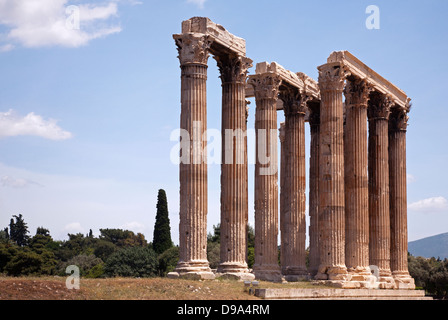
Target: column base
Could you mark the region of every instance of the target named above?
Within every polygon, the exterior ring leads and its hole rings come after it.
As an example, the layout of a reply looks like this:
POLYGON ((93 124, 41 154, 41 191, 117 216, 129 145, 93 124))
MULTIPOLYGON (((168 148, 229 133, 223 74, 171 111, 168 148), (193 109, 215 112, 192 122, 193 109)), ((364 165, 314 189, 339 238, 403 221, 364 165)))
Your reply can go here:
POLYGON ((403 289, 414 290, 415 288, 415 282, 408 272, 404 271, 398 272, 393 271, 395 272, 392 272, 392 276, 395 282, 395 288, 398 289, 403 289))
POLYGON ((314 278, 317 280, 335 280, 340 281, 338 280, 344 281, 349 279, 349 274, 348 276, 347 268, 344 266, 320 266, 318 270, 318 272, 314 278))
POLYGON ((382 289, 394 289, 395 287, 395 282, 389 269, 379 269, 379 273, 377 281, 379 282, 379 288, 382 289))
POLYGON ((208 261, 199 260, 197 261, 187 261, 189 262, 180 261, 173 272, 168 273, 167 276, 169 278, 179 278, 197 280, 211 280, 215 279, 215 275, 210 269, 208 261))
POLYGON ((253 270, 254 276, 255 274, 255 279, 260 280, 275 282, 282 282, 283 280, 280 268, 278 265, 254 265, 253 270))
POLYGON ((246 263, 230 262, 224 262, 219 265, 216 274, 216 278, 224 279, 237 280, 254 280, 255 278, 254 274, 250 273, 246 263))
POLYGON ((299 281, 308 280, 312 277, 310 275, 307 271, 305 267, 284 267, 286 268, 282 268, 282 273, 284 277, 285 280, 289 282, 295 282, 299 281))
POLYGON ((167 278, 174 279, 179 279, 177 278, 192 280, 214 280, 216 275, 212 272, 189 272, 181 273, 174 271, 167 274, 167 278))

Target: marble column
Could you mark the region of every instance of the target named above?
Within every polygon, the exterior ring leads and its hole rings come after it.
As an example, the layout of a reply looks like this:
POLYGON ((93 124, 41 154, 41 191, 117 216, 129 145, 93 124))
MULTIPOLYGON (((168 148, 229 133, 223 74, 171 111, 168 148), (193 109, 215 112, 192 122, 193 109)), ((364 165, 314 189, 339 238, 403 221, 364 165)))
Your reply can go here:
POLYGON ((319 86, 321 94, 320 127, 319 173, 319 230, 320 264, 318 272, 314 279, 347 281, 347 270, 345 264, 345 219, 344 166, 343 116, 343 102, 342 95, 346 74, 342 66, 338 63, 329 63, 319 67, 319 86))
POLYGON ((254 88, 256 103, 255 125, 256 137, 255 191, 255 259, 253 269, 256 279, 271 281, 281 281, 281 274, 278 262, 278 251, 277 247, 278 237, 278 191, 277 126, 277 112, 276 108, 277 104, 279 87, 281 82, 280 78, 274 74, 257 74, 249 77, 249 82, 254 88))
POLYGON ((391 107, 393 103, 389 98, 377 92, 373 92, 370 96, 368 107, 369 130, 368 147, 368 165, 369 187, 369 255, 370 265, 378 266, 379 276, 380 288, 394 288, 394 282, 391 275, 390 264, 390 246, 389 179, 388 122, 391 107))
POLYGON ((359 79, 348 80, 344 91, 345 97, 346 116, 344 149, 345 151, 345 208, 346 234, 345 261, 352 280, 365 281, 371 278, 371 272, 369 266, 369 225, 368 162, 367 139, 368 134, 367 127, 367 109, 370 90, 366 82, 359 79))
POLYGON ((319 149, 320 115, 320 102, 318 105, 314 104, 310 109, 309 121, 310 131, 310 147, 309 182, 309 216, 310 220, 309 231, 309 266, 308 271, 312 276, 316 275, 320 263, 319 248, 319 232, 318 221, 319 199, 319 149))
POLYGON ((407 258, 408 248, 407 215, 407 202, 406 159, 406 135, 408 118, 407 113, 409 109, 396 108, 391 112, 389 120, 389 161, 390 205, 391 243, 391 267, 392 275, 395 281, 395 287, 398 289, 415 289, 414 279, 410 275, 408 269, 408 262, 407 258))
MULTIPOLYGON (((286 234, 285 230, 286 226, 284 225, 285 221, 283 217, 285 214, 285 202, 286 198, 285 185, 285 169, 287 164, 286 161, 286 151, 287 153, 285 142, 285 122, 281 122, 279 129, 280 153, 280 213, 280 228, 281 244, 282 244, 286 241, 284 238, 286 234)), ((284 251, 284 247, 281 245, 280 261, 280 265, 283 266, 285 265, 285 260, 286 254, 284 251)))
POLYGON ((283 228, 281 237, 282 241, 281 245, 283 258, 282 273, 287 281, 296 281, 307 277, 305 248, 306 236, 306 223, 305 219, 306 201, 306 180, 305 147, 305 116, 308 98, 305 94, 300 94, 297 89, 282 89, 279 96, 283 102, 285 117, 285 163, 283 168, 285 176, 283 193, 285 197, 283 204, 283 211, 280 218, 283 228))
POLYGON ((206 140, 202 139, 207 128, 206 95, 207 63, 211 42, 207 35, 195 34, 182 34, 174 36, 179 54, 181 70, 181 112, 180 127, 183 134, 182 139, 190 139, 181 143, 190 147, 181 149, 180 176, 180 213, 179 236, 179 261, 174 273, 169 276, 187 276, 202 279, 213 279, 215 275, 211 272, 207 258, 207 174, 206 151, 206 140))
POLYGON ((247 71, 252 65, 252 60, 245 57, 224 55, 215 57, 219 68, 222 85, 222 153, 221 176, 221 187, 220 262, 217 272, 226 276, 246 280, 255 278, 249 272, 246 260, 248 208, 247 146, 247 131, 246 118, 247 114, 245 94, 247 71))

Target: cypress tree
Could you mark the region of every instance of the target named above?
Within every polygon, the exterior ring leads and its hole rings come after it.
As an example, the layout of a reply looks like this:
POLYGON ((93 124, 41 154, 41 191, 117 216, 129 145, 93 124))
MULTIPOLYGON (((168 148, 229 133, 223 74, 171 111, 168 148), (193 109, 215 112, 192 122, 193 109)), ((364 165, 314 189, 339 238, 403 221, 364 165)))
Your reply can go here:
POLYGON ((10 239, 17 243, 18 246, 23 246, 27 245, 30 237, 28 234, 29 233, 27 225, 24 220, 21 213, 19 216, 13 215, 13 218, 17 219, 14 223, 14 219, 10 219, 10 239))
POLYGON ((153 248, 156 253, 159 254, 163 253, 166 250, 173 247, 173 243, 171 239, 170 226, 167 199, 165 191, 161 188, 158 192, 157 210, 154 230, 153 237, 153 248))

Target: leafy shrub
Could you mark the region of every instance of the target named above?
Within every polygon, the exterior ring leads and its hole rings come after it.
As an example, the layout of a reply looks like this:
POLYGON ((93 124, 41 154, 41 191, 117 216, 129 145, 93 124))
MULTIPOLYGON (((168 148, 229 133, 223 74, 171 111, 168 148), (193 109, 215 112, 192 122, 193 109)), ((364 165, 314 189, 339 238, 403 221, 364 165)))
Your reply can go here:
POLYGON ((156 276, 157 272, 157 256, 153 249, 146 247, 128 247, 113 253, 106 261, 104 268, 106 275, 111 276, 134 277, 147 277, 156 276))
POLYGON ((80 271, 80 275, 86 277, 98 277, 102 275, 102 272, 100 275, 99 270, 102 270, 102 267, 99 267, 99 265, 103 265, 103 261, 99 258, 94 255, 86 255, 82 254, 74 257, 70 259, 66 262, 61 264, 59 270, 59 275, 65 275, 66 268, 70 265, 74 265, 78 267, 80 271))
POLYGON ((10 275, 16 276, 25 275, 31 275, 40 274, 42 264, 44 262, 42 257, 34 252, 26 250, 18 250, 17 252, 6 265, 3 269, 10 275))
POLYGON ((177 246, 168 249, 158 256, 158 265, 159 275, 164 276, 168 273, 174 270, 178 262, 179 258, 179 249, 177 246))

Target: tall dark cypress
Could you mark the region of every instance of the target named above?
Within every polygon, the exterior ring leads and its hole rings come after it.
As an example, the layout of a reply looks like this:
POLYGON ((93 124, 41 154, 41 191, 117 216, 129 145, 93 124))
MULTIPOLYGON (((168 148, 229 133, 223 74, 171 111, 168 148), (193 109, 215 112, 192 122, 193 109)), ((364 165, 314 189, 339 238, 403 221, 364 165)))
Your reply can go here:
POLYGON ((153 239, 153 247, 154 251, 158 254, 162 253, 173 246, 173 243, 171 239, 170 226, 167 199, 165 191, 161 188, 158 192, 157 210, 154 230, 153 239))

